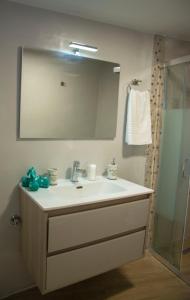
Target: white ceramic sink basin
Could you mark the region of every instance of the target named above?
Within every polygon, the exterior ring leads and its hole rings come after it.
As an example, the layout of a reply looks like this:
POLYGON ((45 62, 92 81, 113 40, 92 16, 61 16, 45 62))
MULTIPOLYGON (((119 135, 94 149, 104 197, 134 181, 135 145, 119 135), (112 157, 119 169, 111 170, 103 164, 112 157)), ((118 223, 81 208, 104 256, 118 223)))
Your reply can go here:
POLYGON ((64 186, 58 186, 51 189, 51 194, 52 192, 55 196, 62 197, 63 197, 68 200, 68 199, 72 198, 72 199, 88 197, 98 196, 112 194, 122 192, 126 190, 127 189, 123 187, 118 185, 111 182, 93 182, 91 183, 87 183, 83 184, 81 183, 73 184, 72 186, 68 186, 62 187, 64 186))
POLYGON ((28 194, 32 200, 44 210, 48 210, 65 208, 82 205, 90 204, 99 202, 104 201, 108 201, 116 199, 127 198, 139 195, 152 193, 153 191, 140 185, 136 184, 120 178, 114 181, 109 180, 102 176, 98 176, 94 182, 88 180, 84 178, 80 178, 79 183, 73 183, 69 180, 59 179, 57 186, 51 186, 47 189, 40 189, 36 192, 32 192, 21 186, 22 190, 28 194))

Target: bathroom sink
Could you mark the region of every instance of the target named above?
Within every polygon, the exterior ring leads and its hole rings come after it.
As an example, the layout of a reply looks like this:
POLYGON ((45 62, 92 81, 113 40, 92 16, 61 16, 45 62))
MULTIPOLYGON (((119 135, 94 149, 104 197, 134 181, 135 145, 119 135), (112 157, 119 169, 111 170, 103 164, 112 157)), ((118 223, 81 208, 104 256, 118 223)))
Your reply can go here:
POLYGON ((73 184, 70 180, 62 179, 58 179, 58 185, 50 187, 46 189, 40 189, 36 192, 29 191, 28 189, 24 188, 20 185, 21 189, 25 191, 34 202, 38 205, 44 210, 49 210, 61 208, 65 208, 96 203, 103 201, 107 201, 119 199, 124 198, 126 199, 135 196, 152 193, 153 191, 147 188, 142 186, 120 178, 116 180, 110 180, 102 176, 98 176, 95 181, 89 181, 84 178, 80 178, 79 182, 73 184))
POLYGON ((52 188, 50 192, 57 196, 66 198, 67 199, 73 198, 72 199, 96 196, 106 195, 115 193, 119 193, 124 191, 127 189, 111 182, 94 182, 92 183, 87 183, 83 184, 81 183, 73 184, 72 186, 68 186, 62 187, 64 186, 59 186, 52 188))

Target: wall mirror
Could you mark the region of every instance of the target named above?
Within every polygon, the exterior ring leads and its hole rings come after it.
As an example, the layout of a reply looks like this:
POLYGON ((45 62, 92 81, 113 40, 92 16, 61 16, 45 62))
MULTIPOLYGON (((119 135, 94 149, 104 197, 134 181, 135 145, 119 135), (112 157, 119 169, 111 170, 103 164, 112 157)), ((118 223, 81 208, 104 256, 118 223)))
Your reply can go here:
POLYGON ((56 51, 22 48, 20 111, 20 138, 31 139, 114 139, 116 131, 118 98, 119 77, 118 64, 114 63, 56 51))

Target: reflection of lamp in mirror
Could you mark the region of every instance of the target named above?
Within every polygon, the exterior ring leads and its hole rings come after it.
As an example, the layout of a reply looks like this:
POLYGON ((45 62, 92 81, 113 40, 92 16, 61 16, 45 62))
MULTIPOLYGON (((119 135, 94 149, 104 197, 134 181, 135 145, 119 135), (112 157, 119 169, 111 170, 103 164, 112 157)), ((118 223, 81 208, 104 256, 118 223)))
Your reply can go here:
POLYGON ((117 66, 113 67, 113 72, 116 73, 120 73, 120 66, 117 66))
POLYGON ((69 44, 69 48, 70 47, 74 49, 78 50, 79 53, 79 49, 92 52, 97 52, 98 50, 98 48, 93 46, 82 44, 74 42, 72 42, 69 44))

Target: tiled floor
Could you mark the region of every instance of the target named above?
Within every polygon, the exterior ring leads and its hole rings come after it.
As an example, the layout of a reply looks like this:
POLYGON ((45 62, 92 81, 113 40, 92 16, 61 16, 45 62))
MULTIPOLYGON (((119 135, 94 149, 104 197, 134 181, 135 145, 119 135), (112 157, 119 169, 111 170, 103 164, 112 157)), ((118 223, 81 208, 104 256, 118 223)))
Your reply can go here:
POLYGON ((18 294, 6 299, 13 300, 69 300, 143 300, 190 300, 190 288, 151 256, 148 256, 144 258, 128 264, 121 268, 93 278, 55 292, 43 296, 42 297, 37 289, 33 289, 23 293, 18 294))

